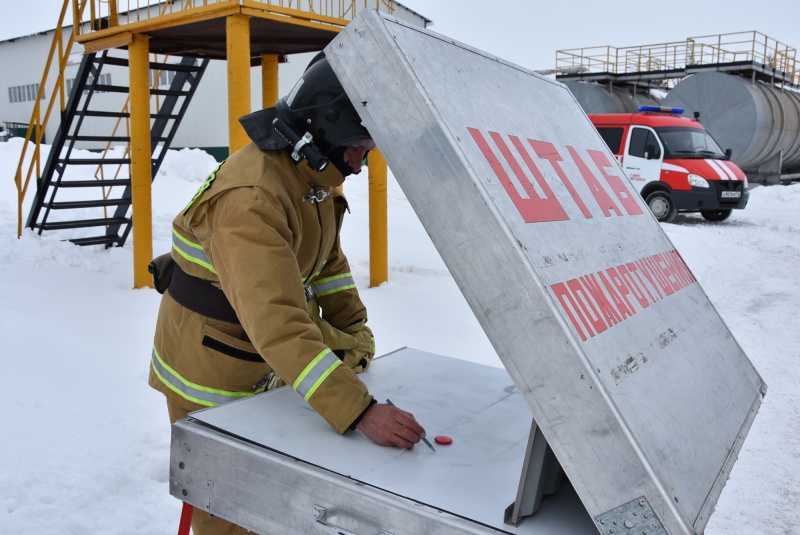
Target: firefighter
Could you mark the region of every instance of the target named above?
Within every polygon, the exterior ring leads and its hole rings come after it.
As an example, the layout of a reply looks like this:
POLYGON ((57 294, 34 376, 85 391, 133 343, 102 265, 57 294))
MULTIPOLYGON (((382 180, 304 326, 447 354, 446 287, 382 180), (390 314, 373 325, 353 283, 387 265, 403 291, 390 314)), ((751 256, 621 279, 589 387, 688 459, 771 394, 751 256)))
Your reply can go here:
MULTIPOLYGON (((286 384, 296 391, 340 434, 357 429, 379 445, 410 448, 426 435, 411 413, 377 402, 357 375, 369 367, 375 349, 365 307, 360 299, 347 260, 340 247, 339 232, 347 203, 338 188, 349 174, 359 173, 363 159, 375 145, 322 53, 314 59, 289 95, 279 100, 276 105, 239 119, 251 141, 217 168, 173 221, 172 252, 151 265, 157 287, 163 292, 152 351, 149 385, 165 394, 170 422, 186 417, 189 412, 249 396, 286 384)), ((196 509, 192 525, 194 534, 247 533, 244 529, 196 509)))

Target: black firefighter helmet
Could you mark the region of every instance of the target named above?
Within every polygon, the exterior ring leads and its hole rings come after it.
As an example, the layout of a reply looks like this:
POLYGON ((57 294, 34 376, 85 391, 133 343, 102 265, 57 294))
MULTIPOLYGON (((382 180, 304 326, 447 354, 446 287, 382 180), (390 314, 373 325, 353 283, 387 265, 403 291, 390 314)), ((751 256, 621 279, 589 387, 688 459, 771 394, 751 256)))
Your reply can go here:
POLYGON ((346 176, 353 171, 341 159, 346 148, 371 137, 324 55, 320 53, 314 58, 289 94, 279 100, 274 107, 242 117, 240 121, 253 141, 264 149, 289 148, 296 163, 307 159, 310 166, 318 171, 324 170, 330 159, 346 176))

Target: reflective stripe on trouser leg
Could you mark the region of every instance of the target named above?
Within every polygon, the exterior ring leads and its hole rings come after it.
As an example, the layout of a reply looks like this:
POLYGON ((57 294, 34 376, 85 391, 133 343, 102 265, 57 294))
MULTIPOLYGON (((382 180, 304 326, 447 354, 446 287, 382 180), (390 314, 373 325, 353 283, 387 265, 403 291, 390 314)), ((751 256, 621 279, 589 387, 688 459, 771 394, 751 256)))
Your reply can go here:
POLYGON ((333 354, 331 350, 326 348, 309 364, 296 380, 292 386, 307 401, 322 383, 342 362, 333 354))
POLYGON ((154 371, 161 381, 171 390, 188 400, 206 406, 213 406, 225 403, 239 398, 251 396, 259 392, 236 392, 210 388, 188 381, 165 363, 158 354, 154 346, 152 353, 151 365, 154 371))

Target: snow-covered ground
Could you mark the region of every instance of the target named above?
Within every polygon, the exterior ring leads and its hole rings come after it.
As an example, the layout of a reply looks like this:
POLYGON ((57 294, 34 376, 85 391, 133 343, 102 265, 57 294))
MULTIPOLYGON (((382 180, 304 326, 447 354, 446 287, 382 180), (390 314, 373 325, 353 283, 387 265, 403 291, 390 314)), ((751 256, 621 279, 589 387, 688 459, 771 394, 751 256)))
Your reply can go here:
MULTIPOLYGON (((123 248, 79 247, 28 231, 17 240, 17 194, 12 180, 22 144, 18 139, 0 145, 0 399, 4 415, 0 445, 0 534, 161 534, 177 532, 181 503, 168 494, 169 427, 162 396, 146 385, 154 325, 160 296, 152 289, 133 290, 131 241, 123 248)), ((800 533, 800 329, 800 185, 754 188, 749 207, 717 225, 693 216, 680 216, 676 223, 662 225, 770 388, 705 533, 709 535, 787 535, 800 533)), ((368 289, 367 178, 362 173, 344 184, 352 211, 346 221, 342 236, 377 339, 379 354, 406 346, 496 366, 501 364, 399 187, 390 176, 389 193, 390 229, 390 282, 368 289)), ((216 163, 201 150, 170 151, 153 187, 154 253, 168 251, 170 222, 216 163)))

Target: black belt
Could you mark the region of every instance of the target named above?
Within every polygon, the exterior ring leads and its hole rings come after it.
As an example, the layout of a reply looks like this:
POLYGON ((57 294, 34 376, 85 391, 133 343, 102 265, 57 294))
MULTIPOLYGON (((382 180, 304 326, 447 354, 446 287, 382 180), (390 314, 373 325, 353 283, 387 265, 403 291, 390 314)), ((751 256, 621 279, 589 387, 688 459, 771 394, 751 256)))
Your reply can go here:
POLYGON ((240 323, 235 311, 223 291, 209 282, 197 277, 192 276, 184 272, 176 262, 168 290, 173 299, 183 306, 199 314, 215 319, 232 323, 240 323))

